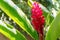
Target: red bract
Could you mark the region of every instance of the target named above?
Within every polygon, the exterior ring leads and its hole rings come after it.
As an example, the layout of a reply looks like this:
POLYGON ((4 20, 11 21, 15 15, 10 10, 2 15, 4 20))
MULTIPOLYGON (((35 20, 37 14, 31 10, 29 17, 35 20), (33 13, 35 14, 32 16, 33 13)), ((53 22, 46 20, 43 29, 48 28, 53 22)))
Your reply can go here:
MULTIPOLYGON (((33 6, 32 9, 31 13, 32 12, 31 16, 32 20, 32 24, 36 31, 42 35, 43 35, 43 31, 45 20, 43 14, 41 7, 38 6, 40 5, 36 2, 34 2, 32 6, 33 6)), ((42 40, 42 39, 41 38, 41 40, 42 40)))

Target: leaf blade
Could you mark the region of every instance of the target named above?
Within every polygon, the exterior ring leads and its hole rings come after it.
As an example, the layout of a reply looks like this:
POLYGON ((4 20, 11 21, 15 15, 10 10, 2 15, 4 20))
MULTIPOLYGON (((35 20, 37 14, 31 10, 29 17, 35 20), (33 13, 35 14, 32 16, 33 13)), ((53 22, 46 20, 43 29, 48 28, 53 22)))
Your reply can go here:
POLYGON ((22 34, 12 26, 10 25, 6 26, 8 25, 4 23, 2 23, 4 22, 0 20, 0 33, 1 33, 5 36, 11 40, 26 40, 26 39, 23 34, 22 34), (13 27, 11 28, 9 28, 9 26, 13 27))
POLYGON ((59 32, 60 28, 60 13, 59 11, 56 17, 53 21, 52 24, 51 24, 49 29, 46 35, 46 36, 45 40, 57 40, 57 39, 60 35, 60 30, 59 32))
POLYGON ((21 10, 22 9, 20 9, 10 0, 9 1, 5 0, 1 0, 0 3, 0 8, 11 18, 24 30, 33 38, 36 40, 38 40, 38 35, 36 31, 34 29, 29 21, 26 16, 21 10))

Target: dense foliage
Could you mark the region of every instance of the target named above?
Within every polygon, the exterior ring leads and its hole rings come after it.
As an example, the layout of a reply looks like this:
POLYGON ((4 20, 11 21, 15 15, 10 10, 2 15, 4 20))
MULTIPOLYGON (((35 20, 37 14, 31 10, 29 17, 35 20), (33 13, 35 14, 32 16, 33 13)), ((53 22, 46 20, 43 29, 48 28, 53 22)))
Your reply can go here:
POLYGON ((8 40, 56 40, 60 40, 60 0, 0 0, 0 33, 4 35, 5 38, 6 36, 8 40), (40 39, 39 36, 43 35, 43 38, 44 39, 41 39, 42 37, 40 39))

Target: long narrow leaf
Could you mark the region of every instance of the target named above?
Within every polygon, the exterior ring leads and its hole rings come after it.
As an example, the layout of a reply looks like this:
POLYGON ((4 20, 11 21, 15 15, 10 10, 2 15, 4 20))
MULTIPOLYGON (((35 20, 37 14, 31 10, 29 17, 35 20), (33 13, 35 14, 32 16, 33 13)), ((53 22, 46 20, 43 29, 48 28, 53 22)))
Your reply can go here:
POLYGON ((26 40, 26 39, 20 32, 10 25, 7 26, 4 22, 0 20, 0 33, 1 33, 11 40, 26 40), (8 27, 11 26, 11 28, 8 27))
POLYGON ((36 40, 38 40, 38 34, 37 33, 32 26, 26 16, 22 11, 22 10, 17 7, 11 0, 0 0, 0 8, 11 18, 24 30, 33 38, 36 40))
POLYGON ((43 14, 45 17, 46 20, 49 20, 49 23, 51 23, 54 18, 51 14, 52 14, 52 12, 49 12, 47 8, 43 6, 42 4, 40 4, 41 9, 42 8, 43 11, 43 14), (50 18, 48 19, 48 18, 50 18), (48 15, 49 15, 49 16, 48 15), (49 19, 50 19, 50 20, 49 19))
POLYGON ((51 14, 53 13, 51 12, 49 12, 49 10, 41 4, 40 5, 41 9, 42 7, 44 18, 45 16, 45 20, 46 24, 45 22, 46 26, 45 24, 45 31, 47 27, 49 27, 47 26, 51 24, 54 18, 51 14))

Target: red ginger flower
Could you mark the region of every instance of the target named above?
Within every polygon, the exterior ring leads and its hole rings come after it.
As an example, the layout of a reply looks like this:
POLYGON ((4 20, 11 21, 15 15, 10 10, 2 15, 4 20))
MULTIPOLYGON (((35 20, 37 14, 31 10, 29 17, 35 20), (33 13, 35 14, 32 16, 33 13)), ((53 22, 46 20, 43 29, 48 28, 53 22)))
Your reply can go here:
MULTIPOLYGON (((33 4, 31 17, 32 18, 32 22, 33 26, 35 29, 40 35, 40 36, 42 35, 43 36, 43 31, 45 20, 43 14, 41 7, 38 6, 40 5, 36 2, 33 3, 33 4)), ((44 40, 42 39, 41 39, 39 40, 44 40)), ((40 37, 40 39, 41 38, 43 37, 40 37)))

